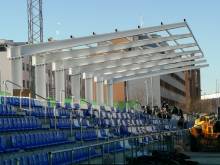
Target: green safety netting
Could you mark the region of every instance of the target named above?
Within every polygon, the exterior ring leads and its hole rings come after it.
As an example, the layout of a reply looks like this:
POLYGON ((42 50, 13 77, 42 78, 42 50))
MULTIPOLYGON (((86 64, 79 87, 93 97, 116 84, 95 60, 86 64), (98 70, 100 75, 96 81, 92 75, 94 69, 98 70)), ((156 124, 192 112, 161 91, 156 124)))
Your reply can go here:
POLYGON ((137 101, 134 100, 130 100, 126 102, 121 101, 119 102, 114 102, 114 107, 120 108, 118 109, 120 110, 124 110, 125 108, 128 109, 136 109, 140 108, 140 103, 137 101))
POLYGON ((0 91, 0 96, 10 96, 12 95, 8 92, 0 91))

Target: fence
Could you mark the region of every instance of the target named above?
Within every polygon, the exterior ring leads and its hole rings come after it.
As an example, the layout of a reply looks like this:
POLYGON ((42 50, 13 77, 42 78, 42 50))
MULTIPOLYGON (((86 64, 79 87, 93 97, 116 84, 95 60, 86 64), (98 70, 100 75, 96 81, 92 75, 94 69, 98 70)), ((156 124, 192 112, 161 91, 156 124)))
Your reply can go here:
POLYGON ((144 155, 148 155, 150 153, 155 150, 164 151, 174 151, 175 145, 178 144, 182 144, 187 142, 189 138, 188 137, 188 129, 172 131, 166 131, 157 133, 153 133, 141 136, 124 137, 119 139, 114 140, 110 140, 103 142, 90 145, 82 146, 71 149, 55 151, 48 154, 49 158, 49 164, 52 165, 59 163, 55 161, 58 159, 56 158, 59 153, 64 153, 69 155, 68 159, 65 160, 67 164, 126 164, 126 160, 129 158, 133 159, 132 158, 144 155), (149 137, 156 137, 158 138, 149 139, 149 137), (80 158, 80 153, 84 154, 80 158))

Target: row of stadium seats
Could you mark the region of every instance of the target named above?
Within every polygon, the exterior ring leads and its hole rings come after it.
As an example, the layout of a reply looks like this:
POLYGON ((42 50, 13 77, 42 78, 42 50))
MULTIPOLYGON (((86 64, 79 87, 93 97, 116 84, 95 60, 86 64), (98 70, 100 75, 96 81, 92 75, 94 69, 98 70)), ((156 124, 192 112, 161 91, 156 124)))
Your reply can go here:
POLYGON ((4 115, 2 116, 7 115, 15 115, 16 113, 16 112, 15 108, 10 105, 6 105, 0 104, 0 116, 4 115))
MULTIPOLYGON (((56 125, 56 127, 59 128, 71 128, 71 120, 69 119, 50 119, 50 126, 51 128, 55 128, 55 123, 56 125)), ((93 127, 90 123, 88 119, 73 119, 72 122, 72 128, 81 128, 79 127, 86 128, 91 128, 93 127)))
POLYGON ((17 158, 13 158, 0 161, 0 164, 3 165, 18 165, 16 164, 25 165, 48 165, 49 163, 48 154, 46 153, 41 153, 37 154, 34 154, 26 156, 22 156, 17 158))
POLYGON ((75 134, 76 141, 77 140, 81 140, 81 139, 85 141, 89 141, 96 140, 98 137, 96 131, 97 130, 88 130, 86 131, 82 131, 84 132, 77 131, 75 134))
POLYGON ((27 111, 27 115, 30 115, 38 117, 44 117, 46 115, 47 117, 62 116, 68 116, 69 118, 70 114, 70 110, 65 109, 63 108, 59 108, 55 109, 53 108, 47 107, 45 111, 45 107, 33 107, 32 109, 27 111))
POLYGON ((37 133, 24 133, 15 135, 5 136, 0 136, 0 151, 10 151, 22 149, 26 149, 40 147, 51 145, 64 144, 69 142, 67 136, 64 132, 56 131, 51 131, 53 132, 37 133))
POLYGON ((56 153, 53 155, 52 164, 59 164, 66 165, 72 163, 78 163, 82 161, 88 160, 90 158, 94 158, 102 155, 99 153, 94 149, 90 149, 90 151, 81 149, 79 150, 75 150, 72 154, 71 151, 61 152, 56 153))
POLYGON ((25 107, 29 107, 29 104, 31 104, 31 107, 42 107, 42 105, 40 101, 35 99, 31 99, 22 97, 23 98, 18 97, 14 97, 6 96, 7 97, 1 96, 1 103, 3 104, 7 103, 5 104, 16 106, 20 106, 20 103, 21 101, 21 105, 25 107))
POLYGON ((12 131, 19 130, 36 129, 41 128, 41 123, 39 119, 32 117, 26 117, 22 118, 21 117, 17 118, 0 118, 0 131, 12 131))
POLYGON ((68 139, 67 140, 67 135, 64 134, 66 133, 55 131, 52 132, 40 133, 23 134, 17 135, 15 135, 11 136, 12 144, 13 147, 16 148, 32 148, 45 146, 49 145, 53 145, 66 143, 68 139))

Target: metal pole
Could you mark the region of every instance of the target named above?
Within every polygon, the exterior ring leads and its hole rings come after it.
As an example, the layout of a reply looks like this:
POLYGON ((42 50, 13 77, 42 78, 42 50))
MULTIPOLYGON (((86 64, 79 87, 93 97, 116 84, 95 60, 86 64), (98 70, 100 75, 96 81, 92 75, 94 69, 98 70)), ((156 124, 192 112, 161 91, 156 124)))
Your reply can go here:
POLYGON ((153 109, 154 101, 153 103, 154 98, 153 89, 153 78, 151 76, 151 92, 152 96, 151 94, 152 103, 152 107, 153 109))
POLYGON ((6 105, 6 87, 7 89, 6 85, 6 81, 4 81, 4 105, 6 105))
POLYGON ((73 111, 72 110, 74 109, 72 109, 70 115, 70 122, 71 126, 70 124, 71 130, 71 135, 72 137, 73 133, 72 123, 73 125, 72 120, 73 113, 72 115, 73 111))
POLYGON ((148 78, 147 80, 146 78, 145 83, 146 89, 145 87, 146 91, 146 102, 148 106, 149 103, 149 95, 148 82, 148 78))
POLYGON ((29 93, 29 105, 30 117, 32 112, 31 103, 31 93, 29 93))
POLYGON ((24 88, 20 89, 20 109, 22 109, 22 95, 23 89, 24 88))

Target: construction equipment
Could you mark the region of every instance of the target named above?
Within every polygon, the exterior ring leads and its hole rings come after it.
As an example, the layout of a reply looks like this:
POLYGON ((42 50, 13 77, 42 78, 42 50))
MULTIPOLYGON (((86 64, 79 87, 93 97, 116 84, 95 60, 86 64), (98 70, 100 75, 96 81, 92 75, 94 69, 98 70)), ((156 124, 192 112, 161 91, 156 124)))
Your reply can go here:
POLYGON ((191 150, 194 151, 202 151, 200 150, 209 151, 216 151, 220 150, 220 121, 218 121, 214 114, 204 114, 199 117, 199 118, 195 120, 195 122, 194 126, 190 129, 191 137, 191 150))

